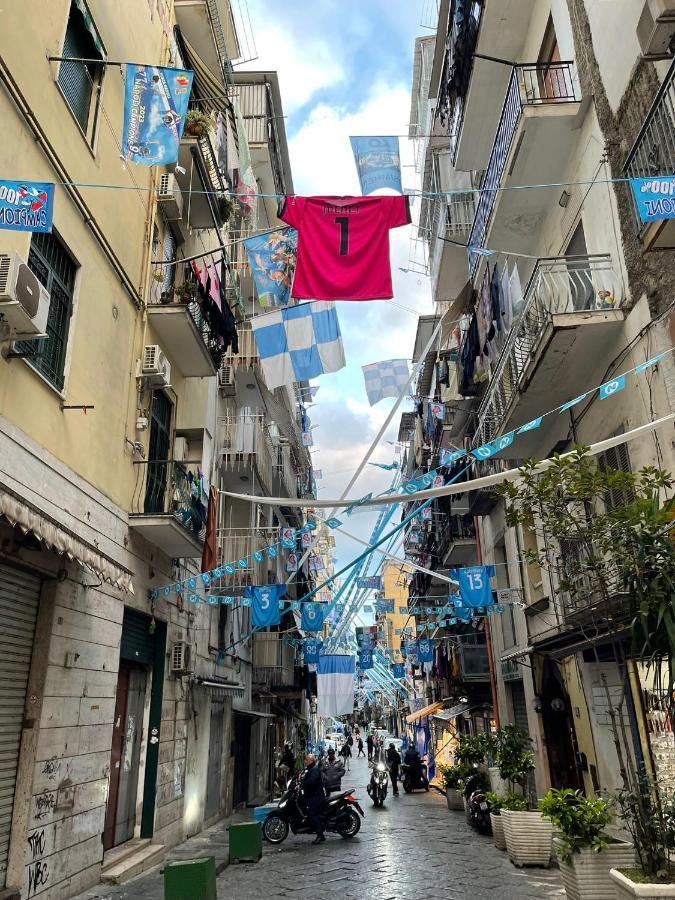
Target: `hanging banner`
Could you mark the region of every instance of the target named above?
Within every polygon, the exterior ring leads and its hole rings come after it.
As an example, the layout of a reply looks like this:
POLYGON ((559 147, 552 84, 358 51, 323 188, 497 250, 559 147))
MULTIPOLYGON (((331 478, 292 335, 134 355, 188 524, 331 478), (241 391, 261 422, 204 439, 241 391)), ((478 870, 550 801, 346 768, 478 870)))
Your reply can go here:
POLYGON ((142 165, 167 165, 176 163, 193 79, 193 71, 143 65, 127 64, 125 72, 125 96, 122 147, 124 158, 142 165))
POLYGON ((400 679, 405 677, 405 665, 402 663, 397 663, 392 666, 392 670, 394 678, 400 679))
POLYGON ((302 604, 301 613, 301 629, 306 632, 312 633, 321 631, 323 627, 325 609, 323 604, 316 602, 307 602, 302 604))
POLYGON ((290 299, 290 293, 297 256, 297 231, 289 226, 280 230, 247 238, 243 241, 248 257, 251 272, 260 304, 264 309, 268 306, 286 306, 290 299))
POLYGON ((430 404, 430 410, 433 417, 438 420, 442 422, 445 417, 445 404, 438 402, 434 402, 430 404))
POLYGON ((323 643, 321 640, 313 639, 305 639, 303 643, 304 660, 307 665, 313 664, 317 664, 323 647, 323 643))
POLYGON ((279 602, 286 592, 286 585, 272 584, 245 588, 245 596, 251 599, 252 611, 252 624, 254 628, 266 628, 280 623, 280 617, 279 602))
POLYGON ((354 687, 355 657, 351 655, 331 655, 320 655, 317 666, 317 712, 319 716, 330 717, 351 714, 354 708, 354 687))
POLYGON ((299 561, 297 553, 293 552, 288 555, 286 562, 286 572, 290 573, 297 572, 299 567, 299 561))
POLYGON ((389 188, 402 193, 400 162, 399 140, 398 136, 358 136, 349 138, 354 156, 361 187, 362 194, 367 195, 378 189, 389 188))
POLYGON ((373 655, 372 650, 364 649, 359 651, 358 658, 358 666, 361 671, 364 671, 373 668, 373 655))
POLYGON ((405 640, 405 654, 407 659, 410 664, 415 665, 419 665, 418 648, 417 640, 405 640))
POLYGON ((363 648, 373 647, 377 641, 377 626, 357 626, 355 629, 357 645, 363 648))
POLYGON ((429 639, 420 639, 418 642, 418 655, 420 662, 427 663, 431 663, 433 660, 433 642, 429 639))
POLYGON ((360 589, 367 589, 382 590, 382 576, 365 576, 357 578, 357 587, 360 589))
POLYGON ((0 180, 0 229, 27 231, 35 233, 50 233, 52 228, 54 185, 50 183, 38 182, 24 182, 0 180))
POLYGON ((675 218, 675 175, 667 175, 654 178, 630 178, 630 184, 641 221, 647 222, 665 219, 675 218))

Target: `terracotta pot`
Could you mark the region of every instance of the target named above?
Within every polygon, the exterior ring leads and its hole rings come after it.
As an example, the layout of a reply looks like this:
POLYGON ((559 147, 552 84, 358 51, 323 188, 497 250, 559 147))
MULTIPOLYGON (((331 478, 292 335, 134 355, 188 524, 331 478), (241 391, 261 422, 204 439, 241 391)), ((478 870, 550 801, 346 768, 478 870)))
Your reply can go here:
POLYGON ((614 885, 615 896, 616 900, 633 900, 638 897, 642 900, 663 900, 663 898, 675 898, 675 884, 661 884, 635 883, 616 869, 612 868, 609 873, 614 885))
POLYGON ((500 850, 505 850, 507 849, 502 818, 501 815, 496 815, 491 812, 490 816, 493 834, 493 842, 496 848, 500 850))
POLYGON ((553 829, 550 820, 544 818, 540 812, 502 810, 501 815, 508 854, 512 863, 518 867, 527 866, 534 866, 549 867, 551 858, 553 829))
MULTIPOLYGON (((628 868, 635 864, 634 846, 630 843, 616 842, 599 852, 595 852, 588 848, 584 848, 579 852, 573 854, 569 864, 559 858, 559 865, 562 879, 568 900, 615 900, 616 893, 614 883, 610 877, 610 868, 628 868)), ((554 840, 556 855, 560 857, 559 842, 554 840)))
POLYGON ((446 797, 447 805, 449 810, 460 811, 464 809, 463 800, 463 793, 458 789, 446 788, 446 797))

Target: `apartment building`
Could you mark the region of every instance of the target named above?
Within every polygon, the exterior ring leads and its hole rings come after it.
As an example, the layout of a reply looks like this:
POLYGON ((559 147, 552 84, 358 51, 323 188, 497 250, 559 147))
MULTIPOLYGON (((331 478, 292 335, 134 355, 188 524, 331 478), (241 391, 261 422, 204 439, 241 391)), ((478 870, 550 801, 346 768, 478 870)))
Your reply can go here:
MULTIPOLYGON (((0 363, 0 580, 2 707, 0 799, 0 891, 10 897, 67 898, 103 880, 121 880, 161 860, 164 850, 244 803, 265 795, 272 781, 272 748, 301 721, 294 648, 275 639, 273 652, 252 643, 247 610, 191 601, 171 587, 200 571, 211 502, 217 502, 217 559, 233 559, 278 539, 278 526, 297 521, 291 511, 251 515, 248 505, 232 508, 211 489, 264 480, 265 489, 311 491, 309 455, 283 441, 273 422, 295 420, 304 387, 291 387, 254 425, 264 431, 265 457, 245 452, 234 462, 223 425, 239 384, 243 409, 263 410, 262 401, 245 397, 255 366, 243 334, 237 377, 227 376, 227 328, 204 299, 207 294, 233 310, 242 330, 253 311, 253 287, 241 263, 240 236, 258 225, 230 193, 237 177, 219 155, 224 128, 242 156, 249 155, 261 190, 273 175, 292 188, 275 77, 264 76, 261 116, 244 121, 230 63, 240 55, 232 10, 227 0, 132 2, 57 0, 47 6, 32 1, 5 10, 0 48, 0 101, 5 133, 1 157, 6 176, 56 183, 52 234, 2 231, 3 267, 18 258, 50 294, 46 338, 2 341, 0 363), (201 113, 201 127, 185 130, 176 169, 138 166, 120 159, 126 61, 190 68, 195 73, 189 109, 201 113), (247 534, 240 540, 223 530, 242 527, 247 534)), ((212 585, 212 592, 241 595, 242 580, 212 585)), ((283 580, 288 573, 254 570, 247 578, 283 580)), ((258 208, 258 222, 273 225, 272 212, 258 208)), ((307 575, 300 571, 295 582, 304 591, 307 575)))
MULTIPOLYGON (((437 316, 444 316, 441 336, 429 359, 430 379, 421 378, 418 396, 445 403, 444 446, 470 450, 536 422, 488 461, 472 464, 471 476, 516 466, 525 457, 541 458, 621 433, 670 412, 673 407, 673 358, 669 353, 643 378, 629 376, 620 398, 600 399, 595 388, 674 345, 672 230, 669 222, 644 227, 639 223, 625 177, 673 174, 673 37, 675 23, 665 4, 535 0, 514 4, 456 0, 440 4, 437 35, 417 40, 413 78, 411 136, 417 136, 419 168, 429 191, 454 191, 445 198, 427 197, 421 209, 420 236, 425 242, 437 316), (505 316, 492 317, 490 304, 493 295, 511 300, 505 316), (586 397, 563 414, 537 417, 586 393, 586 397)), ((635 661, 622 662, 627 642, 616 634, 627 614, 621 595, 613 586, 593 584, 572 539, 564 546, 543 546, 537 533, 506 525, 503 505, 491 490, 470 492, 466 506, 447 509, 443 527, 456 531, 461 516, 476 538, 471 561, 495 565, 497 587, 508 597, 503 614, 486 619, 497 718, 529 728, 537 758, 536 787, 581 787, 589 791, 620 786, 620 767, 610 724, 616 707, 619 732, 630 753, 649 767, 673 765, 653 749, 658 745, 661 701, 635 661), (588 580, 573 598, 562 588, 569 576, 588 580), (525 558, 527 548, 540 552, 546 564, 532 567, 525 558)), ((675 462, 672 425, 607 453, 600 463, 618 469, 657 465, 671 471, 675 462)), ((414 448, 415 464, 433 466, 423 456, 434 444, 423 432, 414 448)), ((444 477, 461 474, 462 460, 444 477)))

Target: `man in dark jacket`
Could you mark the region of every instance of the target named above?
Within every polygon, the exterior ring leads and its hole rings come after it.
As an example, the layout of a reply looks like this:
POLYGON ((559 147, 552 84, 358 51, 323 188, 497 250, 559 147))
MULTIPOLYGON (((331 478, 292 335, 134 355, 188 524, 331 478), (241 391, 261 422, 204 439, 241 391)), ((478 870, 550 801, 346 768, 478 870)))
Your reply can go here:
POLYGON ((373 754, 373 738, 369 733, 366 740, 368 752, 368 760, 372 760, 373 754))
POLYGON ((343 760, 336 757, 335 750, 331 748, 328 752, 327 757, 322 763, 321 770, 324 784, 327 794, 341 790, 341 782, 345 772, 345 766, 343 760))
POLYGON ((399 794, 398 786, 399 774, 399 770, 401 763, 401 758, 399 754, 396 750, 394 744, 390 742, 386 755, 387 765, 389 770, 394 796, 398 796, 399 794))
POLYGON ((316 832, 316 837, 312 844, 318 844, 325 841, 323 825, 323 813, 326 802, 325 793, 321 771, 312 754, 307 754, 304 759, 306 768, 302 781, 302 790, 306 805, 310 823, 316 832))

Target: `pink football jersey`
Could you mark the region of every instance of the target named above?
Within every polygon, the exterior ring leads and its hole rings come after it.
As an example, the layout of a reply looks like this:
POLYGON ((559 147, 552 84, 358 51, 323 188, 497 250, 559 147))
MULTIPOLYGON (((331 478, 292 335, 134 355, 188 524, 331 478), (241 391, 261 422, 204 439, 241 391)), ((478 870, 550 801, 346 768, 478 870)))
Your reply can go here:
POLYGON ((411 222, 408 197, 404 195, 370 197, 309 197, 289 196, 280 203, 279 218, 298 230, 298 256, 291 296, 298 299, 339 300, 357 300, 384 299, 393 297, 389 247, 389 229, 411 222))

